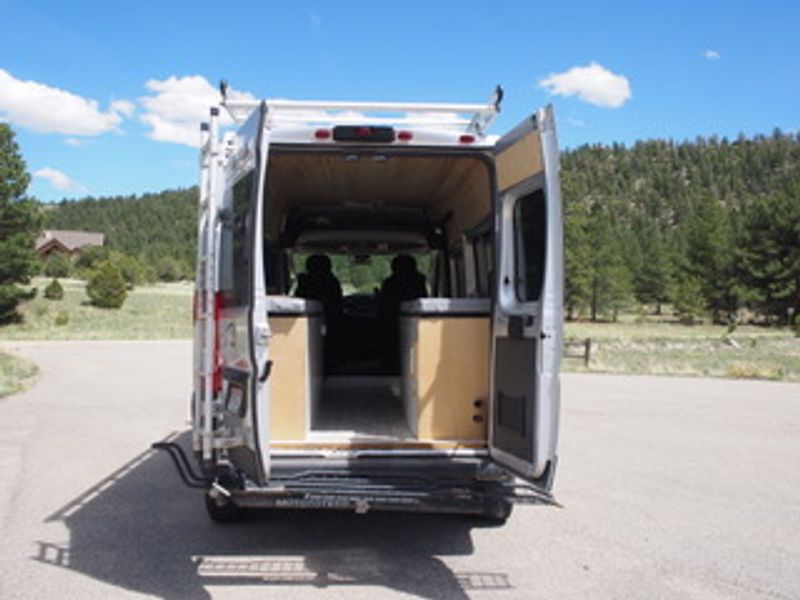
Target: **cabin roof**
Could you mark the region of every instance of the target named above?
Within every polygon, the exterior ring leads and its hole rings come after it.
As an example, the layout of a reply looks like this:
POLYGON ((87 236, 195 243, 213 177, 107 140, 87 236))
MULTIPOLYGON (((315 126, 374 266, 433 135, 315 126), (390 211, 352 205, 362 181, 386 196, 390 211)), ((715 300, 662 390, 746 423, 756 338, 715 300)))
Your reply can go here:
POLYGON ((105 241, 105 236, 103 233, 72 230, 44 230, 36 242, 36 250, 41 250, 46 246, 51 245, 54 241, 69 251, 73 252, 87 246, 102 246, 105 241))

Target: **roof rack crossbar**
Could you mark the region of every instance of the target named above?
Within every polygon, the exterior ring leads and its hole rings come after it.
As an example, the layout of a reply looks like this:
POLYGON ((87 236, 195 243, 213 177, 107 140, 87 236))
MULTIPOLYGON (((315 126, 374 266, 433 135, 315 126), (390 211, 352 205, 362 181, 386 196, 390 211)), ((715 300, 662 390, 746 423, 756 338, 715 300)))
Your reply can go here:
POLYGON ((466 126, 470 124, 473 120, 456 118, 450 119, 434 119, 399 117, 399 118, 363 116, 351 115, 335 116, 335 118, 324 118, 321 114, 319 119, 315 116, 291 115, 281 115, 277 120, 282 123, 312 124, 321 123, 325 123, 335 120, 336 124, 364 124, 365 118, 372 125, 389 125, 393 124, 400 125, 431 125, 466 126))
MULTIPOLYGON (((453 103, 354 102, 350 101, 314 101, 271 99, 265 100, 267 111, 273 122, 290 123, 352 123, 363 122, 365 118, 370 123, 459 126, 466 131, 470 131, 483 135, 501 109, 497 91, 487 104, 453 103), (347 112, 358 113, 365 113, 363 119, 358 115, 348 115, 347 112), (374 113, 384 113, 381 117, 373 116, 374 113)), ((243 123, 252 111, 262 103, 258 100, 230 100, 223 93, 222 104, 237 124, 243 123)))

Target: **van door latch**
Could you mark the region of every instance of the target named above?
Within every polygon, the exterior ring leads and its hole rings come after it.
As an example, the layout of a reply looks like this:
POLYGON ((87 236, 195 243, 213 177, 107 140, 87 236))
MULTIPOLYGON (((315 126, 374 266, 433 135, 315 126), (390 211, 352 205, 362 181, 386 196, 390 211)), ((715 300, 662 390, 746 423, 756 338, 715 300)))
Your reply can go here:
POLYGON ((273 360, 267 360, 262 371, 258 377, 259 382, 262 383, 266 381, 270 376, 273 364, 273 360))
POLYGON ((255 327, 255 342, 260 345, 265 345, 269 338, 271 333, 269 327, 266 325, 259 325, 255 327))

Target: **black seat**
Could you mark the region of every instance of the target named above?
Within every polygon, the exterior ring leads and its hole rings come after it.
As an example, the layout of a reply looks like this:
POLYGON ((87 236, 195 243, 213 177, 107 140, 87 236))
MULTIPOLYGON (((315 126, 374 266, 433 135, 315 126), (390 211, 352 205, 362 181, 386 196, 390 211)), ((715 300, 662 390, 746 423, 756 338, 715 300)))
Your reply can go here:
POLYGON ((380 309, 383 334, 383 345, 382 360, 384 371, 388 373, 400 373, 399 323, 400 304, 407 301, 427 297, 427 289, 424 275, 418 272, 416 262, 412 256, 406 255, 397 255, 391 263, 392 273, 383 283, 380 294, 380 309))
POLYGON ((295 292, 295 296, 322 302, 326 325, 325 356, 326 372, 332 369, 338 353, 342 315, 343 296, 340 283, 332 271, 332 264, 330 258, 325 255, 311 255, 306 261, 306 273, 298 275, 298 284, 295 292))

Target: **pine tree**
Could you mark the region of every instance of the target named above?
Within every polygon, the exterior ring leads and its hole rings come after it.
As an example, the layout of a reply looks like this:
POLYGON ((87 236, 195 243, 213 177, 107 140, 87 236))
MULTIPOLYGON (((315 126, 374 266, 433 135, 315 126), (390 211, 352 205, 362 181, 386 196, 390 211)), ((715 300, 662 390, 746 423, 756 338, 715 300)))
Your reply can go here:
POLYGON ((0 324, 20 319, 16 309, 20 301, 33 295, 17 287, 18 283, 27 283, 38 269, 38 262, 34 247, 36 237, 40 229, 41 215, 35 203, 25 198, 25 193, 30 179, 14 138, 13 130, 6 124, 0 122, 0 324))
POLYGON ((797 321, 800 310, 800 184, 783 193, 763 198, 754 203, 746 213, 743 240, 739 250, 744 278, 754 292, 754 305, 763 313, 777 318, 780 322, 797 321))
POLYGON ((672 293, 674 300, 674 308, 676 313, 682 322, 688 324, 693 324, 701 317, 705 310, 705 299, 702 294, 702 287, 700 281, 693 276, 686 274, 680 275, 672 293))
POLYGON ((86 291, 93 305, 103 308, 118 309, 123 305, 127 295, 127 285, 122 273, 118 267, 109 261, 105 261, 98 264, 95 272, 87 284, 86 291))
POLYGON ((650 222, 641 226, 639 230, 639 241, 641 256, 641 266, 635 278, 635 289, 637 298, 640 302, 648 304, 655 304, 656 308, 655 313, 661 315, 661 305, 669 300, 669 293, 672 286, 672 258, 664 241, 662 233, 654 222, 650 222))
POLYGON ((730 219, 718 200, 708 193, 702 193, 696 200, 693 214, 687 225, 686 235, 687 245, 687 273, 701 284, 701 291, 707 306, 716 322, 721 321, 724 313, 730 316, 739 308, 739 296, 735 273, 735 250, 730 219))
POLYGON ((591 266, 592 270, 590 307, 592 321, 596 321, 600 315, 607 315, 616 320, 618 312, 626 306, 630 298, 632 289, 630 274, 622 256, 618 233, 615 229, 609 209, 597 204, 592 208, 589 226, 589 236, 592 254, 591 266))
POLYGON ((568 319, 573 319, 591 303, 592 281, 592 252, 587 232, 588 216, 585 205, 576 201, 566 202, 564 220, 564 248, 566 277, 565 282, 565 306, 568 319))
POLYGON ((58 279, 54 278, 51 283, 46 286, 44 292, 44 298, 51 300, 62 300, 64 296, 64 290, 58 279))
POLYGON ((55 278, 64 277, 68 277, 71 270, 71 262, 70 258, 66 253, 58 251, 53 251, 47 258, 44 263, 44 266, 42 271, 44 275, 55 278))

